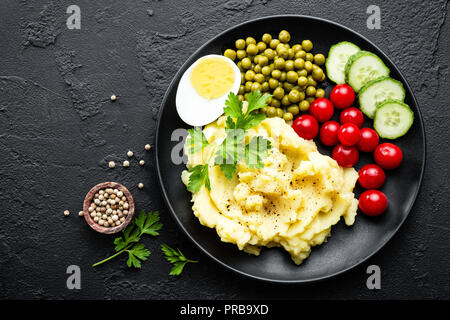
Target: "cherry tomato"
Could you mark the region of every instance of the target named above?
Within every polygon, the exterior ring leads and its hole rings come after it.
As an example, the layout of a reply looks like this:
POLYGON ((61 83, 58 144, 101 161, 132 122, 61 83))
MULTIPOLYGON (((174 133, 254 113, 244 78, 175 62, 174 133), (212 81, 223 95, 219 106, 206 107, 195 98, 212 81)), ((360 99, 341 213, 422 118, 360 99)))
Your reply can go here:
POLYGON ((357 146, 360 151, 367 152, 372 152, 377 146, 379 142, 379 137, 375 130, 374 130, 370 128, 362 128, 360 131, 361 135, 361 139, 358 144, 357 146))
POLYGON ((356 147, 350 146, 345 146, 341 144, 337 144, 339 145, 336 145, 332 152, 332 158, 337 161, 338 164, 343 167, 351 167, 355 165, 359 159, 359 153, 356 147))
POLYGON ((319 136, 322 143, 327 146, 333 146, 337 144, 338 142, 337 134, 340 127, 339 123, 335 121, 326 121, 322 126, 320 130, 319 136))
POLYGON ((378 190, 367 190, 360 195, 359 202, 359 207, 364 214, 368 216, 378 216, 385 212, 387 208, 388 202, 385 194, 378 190))
POLYGON ((340 123, 343 124, 348 123, 352 123, 356 125, 360 128, 363 126, 364 120, 364 116, 362 112, 358 109, 354 107, 350 107, 342 111, 340 115, 340 123))
POLYGON ((397 146, 391 143, 383 143, 376 147, 374 154, 374 159, 377 164, 383 168, 387 170, 394 169, 398 167, 401 164, 403 157, 401 149, 397 146))
POLYGON ((296 133, 301 137, 305 139, 311 140, 317 136, 319 130, 319 126, 317 121, 313 116, 309 115, 302 115, 295 119, 295 120, 292 125, 293 128, 296 133))
POLYGON ((345 84, 339 84, 334 87, 330 94, 330 98, 336 108, 341 109, 343 109, 351 106, 353 103, 355 99, 355 93, 354 91, 349 85, 345 84))
POLYGON ((359 128, 355 124, 351 123, 346 123, 342 125, 341 126, 338 132, 338 138, 340 142, 344 145, 348 146, 352 146, 357 145, 361 138, 361 134, 359 128))
POLYGON ((319 98, 315 100, 314 100, 309 109, 310 114, 316 118, 318 122, 322 123, 323 122, 330 120, 334 113, 334 107, 331 101, 326 98, 319 98))
POLYGON ((384 184, 386 177, 384 170, 379 166, 375 164, 369 164, 362 167, 359 171, 359 176, 358 180, 361 186, 366 189, 376 189, 380 187, 384 184))

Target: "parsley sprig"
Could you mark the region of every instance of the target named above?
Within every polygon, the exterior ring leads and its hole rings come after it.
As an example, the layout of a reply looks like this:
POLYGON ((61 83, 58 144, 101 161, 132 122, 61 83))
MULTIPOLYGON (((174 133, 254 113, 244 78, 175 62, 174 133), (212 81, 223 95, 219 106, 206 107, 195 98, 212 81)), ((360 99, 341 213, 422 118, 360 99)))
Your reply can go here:
POLYGON ((161 244, 161 249, 163 252, 167 261, 174 265, 173 266, 169 274, 170 275, 176 275, 174 276, 180 275, 183 270, 184 266, 188 263, 196 263, 199 261, 190 260, 186 258, 180 250, 181 249, 174 249, 169 246, 165 244, 161 244))
MULTIPOLYGON (((271 95, 267 94, 262 95, 259 90, 249 93, 247 100, 248 103, 246 112, 243 109, 243 104, 234 93, 230 93, 224 107, 224 112, 227 117, 226 122, 226 137, 213 153, 215 156, 214 161, 214 165, 218 165, 228 180, 231 180, 237 169, 237 165, 239 161, 244 161, 251 168, 261 168, 264 166, 263 161, 268 156, 271 145, 270 141, 263 137, 258 136, 252 137, 248 144, 245 144, 248 130, 262 122, 266 117, 264 113, 256 113, 257 110, 266 106, 267 102, 271 95)), ((192 192, 198 192, 203 184, 210 191, 209 168, 209 159, 205 164, 195 166, 189 169, 190 174, 188 186, 188 190, 192 192)), ((209 144, 200 128, 189 129, 190 141, 189 149, 191 154, 200 151, 209 144)))
POLYGON ((141 268, 141 262, 146 260, 151 253, 142 243, 139 243, 141 236, 145 234, 153 236, 159 236, 159 231, 163 225, 159 221, 160 219, 158 211, 145 213, 144 209, 138 213, 140 214, 122 231, 122 236, 117 237, 114 241, 116 253, 113 255, 92 265, 95 267, 108 261, 123 253, 127 252, 128 254, 127 266, 130 267, 141 268))

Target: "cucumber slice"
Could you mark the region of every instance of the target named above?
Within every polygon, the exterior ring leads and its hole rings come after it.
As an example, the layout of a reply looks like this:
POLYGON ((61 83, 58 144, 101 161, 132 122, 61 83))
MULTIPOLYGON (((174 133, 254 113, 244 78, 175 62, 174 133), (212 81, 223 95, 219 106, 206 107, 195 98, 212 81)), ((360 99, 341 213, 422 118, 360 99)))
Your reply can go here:
POLYGON ((403 101, 389 99, 378 105, 375 113, 374 124, 374 129, 376 130, 380 137, 388 139, 395 139, 406 134, 412 125, 414 120, 414 116, 413 112, 408 105, 402 102, 403 101))
POLYGON ((345 69, 346 78, 346 82, 357 92, 367 83, 371 80, 373 80, 383 76, 389 76, 390 71, 379 57, 374 54, 370 52, 364 51, 360 51, 355 54, 351 56, 347 62, 345 69))
POLYGON ((385 100, 390 99, 398 100, 403 101, 405 98, 405 91, 403 87, 402 83, 389 77, 382 77, 375 80, 370 81, 360 89, 358 98, 361 111, 367 116, 373 120, 376 110, 376 106, 385 100))
POLYGON ((345 67, 349 57, 358 52, 360 48, 352 43, 350 42, 344 41, 334 45, 330 48, 326 62, 327 75, 329 79, 338 84, 342 84, 345 83, 345 67))

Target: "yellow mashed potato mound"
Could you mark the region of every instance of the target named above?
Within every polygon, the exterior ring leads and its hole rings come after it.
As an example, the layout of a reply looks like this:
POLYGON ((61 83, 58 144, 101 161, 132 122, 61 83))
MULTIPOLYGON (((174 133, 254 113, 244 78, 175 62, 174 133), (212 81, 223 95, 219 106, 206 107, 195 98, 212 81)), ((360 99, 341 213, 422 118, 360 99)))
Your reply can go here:
MULTIPOLYGON (((225 117, 221 117, 215 122, 206 126, 203 131, 210 145, 193 155, 188 154, 188 168, 205 163, 210 159, 209 167, 210 191, 204 186, 197 192, 192 195, 193 212, 202 225, 215 229, 223 242, 235 243, 239 249, 258 256, 262 247, 282 247, 290 254, 293 261, 298 264, 308 257, 313 246, 319 245, 326 241, 334 225, 343 217, 347 226, 354 223, 358 205, 358 201, 352 191, 359 175, 353 168, 342 168, 333 159, 318 152, 314 142, 302 139, 285 121, 279 118, 268 118, 248 131, 249 136, 263 136, 271 141, 272 147, 262 169, 251 169, 244 162, 237 164, 237 172, 231 180, 227 179, 219 167, 214 165, 214 157, 209 157, 215 145, 221 143, 225 137, 225 117)), ((182 181, 187 186, 190 174, 186 169, 182 174, 182 181)))

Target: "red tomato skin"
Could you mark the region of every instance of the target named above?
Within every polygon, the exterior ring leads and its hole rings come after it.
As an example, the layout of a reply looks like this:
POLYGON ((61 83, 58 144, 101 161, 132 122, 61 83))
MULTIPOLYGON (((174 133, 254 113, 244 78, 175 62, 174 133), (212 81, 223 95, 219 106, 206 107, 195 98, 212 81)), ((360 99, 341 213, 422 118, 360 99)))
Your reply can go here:
POLYGON ((361 186, 366 189, 378 189, 384 184, 386 177, 384 170, 379 166, 375 164, 369 164, 362 167, 359 171, 359 176, 358 180, 361 186))
POLYGON ((322 143, 327 146, 333 146, 337 144, 338 142, 337 134, 341 125, 338 122, 334 121, 327 121, 321 126, 319 136, 322 143))
POLYGON ((330 99, 333 103, 336 108, 339 109, 343 109, 351 106, 353 103, 355 99, 355 93, 354 91, 349 85, 345 84, 339 84, 334 87, 330 94, 330 99))
POLYGON ((359 153, 357 148, 353 146, 345 146, 341 144, 337 144, 339 145, 336 145, 332 152, 332 158, 337 161, 338 164, 343 167, 352 167, 358 162, 359 158, 359 153))
POLYGON ((316 118, 317 121, 321 123, 330 120, 334 113, 334 108, 333 104, 329 99, 325 98, 316 98, 318 99, 314 100, 309 109, 309 113, 316 118))
POLYGON ((377 190, 367 190, 360 195, 359 202, 359 208, 365 215, 370 216, 378 216, 382 214, 386 211, 388 205, 388 201, 386 196, 381 191, 377 190))
POLYGON ((319 126, 317 121, 313 116, 305 114, 300 116, 296 118, 292 125, 293 128, 296 133, 301 137, 308 140, 314 139, 317 135, 319 130, 319 126))
POLYGON ((357 146, 360 151, 365 152, 372 152, 378 146, 379 142, 379 137, 375 130, 374 130, 370 128, 363 128, 360 130, 361 136, 361 138, 357 146))
POLYGON ((357 145, 361 138, 359 127, 352 123, 347 123, 342 125, 341 126, 338 132, 338 139, 342 145, 351 146, 357 145))
POLYGON ((401 149, 397 146, 391 143, 382 143, 375 148, 374 155, 374 159, 376 163, 384 169, 389 170, 395 169, 402 163, 403 155, 401 149))
POLYGON ((358 109, 354 107, 349 107, 351 108, 347 108, 341 112, 340 117, 340 123, 343 124, 348 123, 352 123, 356 125, 360 128, 362 128, 364 121, 364 116, 362 112, 358 109))

